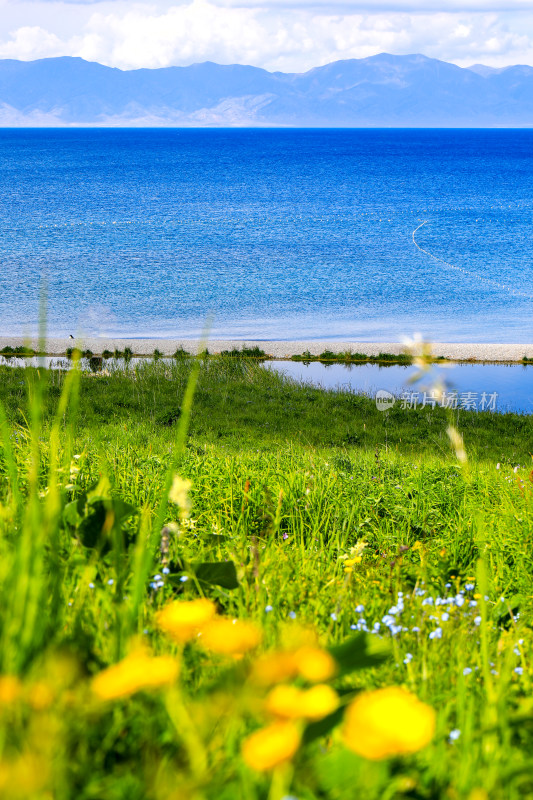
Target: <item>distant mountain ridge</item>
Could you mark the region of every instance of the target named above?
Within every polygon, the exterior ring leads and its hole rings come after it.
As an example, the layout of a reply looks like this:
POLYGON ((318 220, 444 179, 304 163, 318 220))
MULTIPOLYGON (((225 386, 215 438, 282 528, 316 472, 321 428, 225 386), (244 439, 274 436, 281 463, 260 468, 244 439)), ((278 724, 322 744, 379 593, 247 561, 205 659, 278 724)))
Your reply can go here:
POLYGON ((467 69, 418 54, 401 56, 381 54, 367 58, 337 61, 304 73, 272 73, 256 67, 241 65, 220 65, 210 62, 187 66, 123 71, 73 57, 60 57, 32 61, 0 60, 0 126, 233 126, 358 127, 533 127, 533 67, 519 65, 496 69, 477 64, 467 69))

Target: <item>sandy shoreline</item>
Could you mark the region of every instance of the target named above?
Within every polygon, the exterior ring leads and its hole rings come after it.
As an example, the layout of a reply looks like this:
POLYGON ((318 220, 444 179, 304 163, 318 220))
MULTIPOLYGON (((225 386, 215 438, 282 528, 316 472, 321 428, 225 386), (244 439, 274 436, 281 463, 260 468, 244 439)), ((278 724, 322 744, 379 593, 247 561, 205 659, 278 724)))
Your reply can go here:
MULTIPOLYGON (((228 349, 257 346, 273 357, 282 359, 308 351, 313 355, 319 355, 325 350, 336 352, 352 351, 374 356, 381 352, 399 355, 405 351, 405 347, 402 343, 370 342, 345 342, 293 340, 274 341, 232 340, 209 340, 207 344, 209 352, 216 353, 228 349)), ((165 355, 172 355, 180 346, 192 353, 196 352, 200 346, 199 340, 167 339, 82 338, 78 343, 68 338, 51 337, 47 339, 47 355, 60 355, 75 344, 96 354, 100 354, 106 349, 112 351, 129 347, 135 355, 151 355, 156 348, 165 355)), ((432 350, 435 357, 440 356, 459 361, 471 360, 499 362, 520 362, 524 357, 533 358, 533 344, 459 343, 433 343, 432 350)), ((22 337, 0 337, 0 350, 6 346, 17 347, 25 344, 37 349, 38 343, 36 338, 26 339, 22 337)))

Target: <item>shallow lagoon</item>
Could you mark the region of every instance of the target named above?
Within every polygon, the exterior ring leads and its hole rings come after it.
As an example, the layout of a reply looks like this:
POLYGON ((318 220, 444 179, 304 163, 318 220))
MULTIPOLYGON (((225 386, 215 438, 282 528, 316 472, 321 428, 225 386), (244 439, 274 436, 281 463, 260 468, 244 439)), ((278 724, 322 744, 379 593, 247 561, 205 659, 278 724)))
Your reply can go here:
MULTIPOLYGON (((411 366, 367 364, 326 364, 318 362, 305 363, 280 360, 265 361, 265 366, 297 380, 327 389, 344 389, 374 397, 379 390, 384 390, 393 394, 398 398, 397 402, 421 405, 424 401, 424 392, 430 393, 432 379, 439 378, 444 382, 448 393, 458 392, 458 407, 468 405, 472 409, 505 412, 533 413, 533 365, 501 364, 455 364, 449 367, 436 366, 426 378, 415 383, 409 383, 418 370, 411 366), (410 396, 418 393, 418 398, 410 396)), ((21 366, 44 366, 54 369, 68 369, 71 363, 66 357, 8 358, 0 357, 0 365, 21 366)), ((103 367, 110 370, 125 368, 124 359, 107 359, 102 362, 103 367)), ((142 361, 151 361, 151 358, 137 357, 128 363, 132 366, 142 361)), ((82 359, 82 368, 91 368, 88 359, 82 359)))
MULTIPOLYGON (((457 364, 448 368, 437 368, 431 372, 431 378, 438 376, 445 382, 447 392, 458 391, 459 405, 468 401, 480 411, 482 406, 484 393, 488 405, 490 396, 496 393, 496 410, 501 412, 512 411, 524 413, 533 413, 533 365, 487 364, 457 364), (468 398, 461 396, 470 393, 468 398)), ((300 381, 308 382, 327 389, 342 388, 374 397, 377 391, 385 390, 399 397, 404 393, 419 393, 418 404, 422 404, 424 390, 429 392, 431 380, 425 379, 415 383, 408 382, 418 372, 411 366, 364 364, 358 365, 326 364, 314 362, 308 364, 286 361, 266 362, 269 367, 300 381)))

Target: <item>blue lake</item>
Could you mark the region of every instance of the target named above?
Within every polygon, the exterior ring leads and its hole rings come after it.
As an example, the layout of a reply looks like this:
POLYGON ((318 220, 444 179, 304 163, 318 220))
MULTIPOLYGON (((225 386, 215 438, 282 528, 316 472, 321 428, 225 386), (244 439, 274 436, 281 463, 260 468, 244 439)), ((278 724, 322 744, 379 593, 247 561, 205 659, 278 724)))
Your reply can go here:
MULTIPOLYGON (((375 398, 377 391, 384 390, 394 395, 400 405, 418 406, 430 403, 433 383, 436 378, 443 380, 447 397, 457 394, 457 402, 451 402, 451 407, 463 407, 478 411, 533 413, 533 364, 527 366, 504 364, 458 364, 448 368, 435 367, 424 379, 413 383, 409 380, 418 372, 411 366, 366 364, 352 365, 292 362, 280 360, 264 361, 265 367, 281 373, 299 382, 307 383, 327 389, 345 389, 375 398)), ((51 369, 69 369, 72 363, 64 357, 6 358, 0 355, 0 364, 13 367, 38 366, 42 364, 51 369)), ((152 358, 139 357, 132 360, 127 366, 122 359, 110 359, 103 362, 104 368, 111 371, 131 368, 152 358)), ((83 369, 90 369, 89 360, 82 359, 83 369)))
POLYGON ((428 404, 431 396, 431 385, 434 378, 439 377, 445 384, 446 394, 457 393, 457 407, 467 407, 471 410, 494 410, 500 412, 512 411, 533 414, 533 365, 526 366, 494 364, 457 364, 450 368, 433 370, 427 378, 410 384, 410 378, 417 373, 416 368, 395 365, 384 367, 374 364, 356 365, 324 364, 313 362, 307 365, 300 362, 266 362, 268 366, 298 381, 309 383, 329 389, 343 388, 374 397, 379 390, 384 390, 396 395, 398 404, 410 406, 428 404))
POLYGON ((2 130, 0 136, 0 334, 22 335, 36 331, 40 290, 46 283, 49 335, 99 334, 127 337, 193 337, 212 314, 212 338, 395 341, 418 330, 432 341, 533 342, 533 130, 2 130))

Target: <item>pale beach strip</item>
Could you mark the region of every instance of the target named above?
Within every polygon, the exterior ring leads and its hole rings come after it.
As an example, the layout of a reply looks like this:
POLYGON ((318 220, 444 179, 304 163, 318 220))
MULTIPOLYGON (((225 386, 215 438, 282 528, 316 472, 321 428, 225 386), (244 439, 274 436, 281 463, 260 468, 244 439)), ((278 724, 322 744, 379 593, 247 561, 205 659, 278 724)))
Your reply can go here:
MULTIPOLYGON (((301 355, 306 352, 316 356, 327 350, 336 353, 351 352, 374 356, 384 353, 399 355, 407 351, 403 343, 308 340, 207 340, 208 351, 214 354, 227 350, 258 347, 271 357, 278 359, 287 359, 294 355, 301 355)), ((165 356, 172 356, 179 347, 193 354, 206 347, 206 343, 196 339, 83 337, 77 340, 61 337, 51 337, 46 339, 46 354, 50 356, 64 355, 68 347, 76 346, 83 350, 90 350, 97 356, 105 350, 123 350, 128 346, 135 356, 151 356, 156 348, 165 356)), ((533 358, 533 344, 503 343, 435 343, 431 344, 433 357, 443 357, 454 361, 521 362, 524 357, 533 358)), ((0 337, 0 350, 7 346, 14 347, 26 345, 38 350, 38 338, 0 337)))

